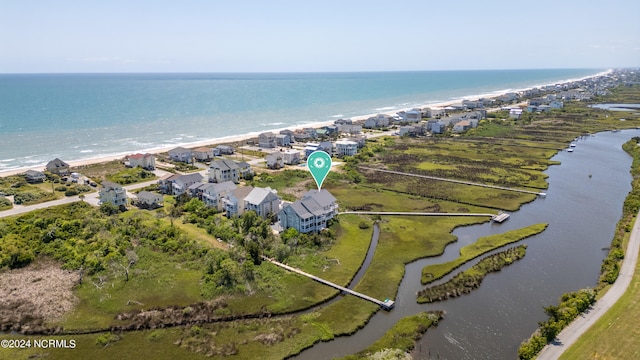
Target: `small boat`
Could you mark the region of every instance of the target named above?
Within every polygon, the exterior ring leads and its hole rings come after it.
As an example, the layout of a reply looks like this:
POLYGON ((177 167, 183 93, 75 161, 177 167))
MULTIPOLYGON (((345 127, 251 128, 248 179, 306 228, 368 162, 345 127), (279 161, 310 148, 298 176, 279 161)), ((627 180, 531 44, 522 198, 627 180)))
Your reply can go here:
POLYGON ((571 148, 575 148, 576 147, 576 143, 571 143, 570 146, 571 148))
POLYGON ((574 148, 569 148, 568 147, 567 152, 571 152, 569 153, 574 152, 574 148))

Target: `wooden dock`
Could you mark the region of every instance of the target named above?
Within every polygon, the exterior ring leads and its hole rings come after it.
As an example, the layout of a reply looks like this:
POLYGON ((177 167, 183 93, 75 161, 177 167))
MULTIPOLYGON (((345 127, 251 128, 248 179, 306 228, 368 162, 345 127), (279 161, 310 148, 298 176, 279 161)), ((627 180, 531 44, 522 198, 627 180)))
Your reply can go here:
POLYGON ((501 212, 494 216, 492 216, 492 221, 496 222, 501 223, 508 219, 510 216, 509 214, 504 212, 501 212))
POLYGON ((450 216, 473 217, 493 217, 497 216, 496 214, 486 213, 452 213, 430 212, 396 212, 374 211, 345 211, 338 214, 349 214, 372 215, 382 215, 405 216, 450 216))
POLYGON ((336 284, 293 267, 287 265, 266 257, 262 256, 263 259, 268 261, 275 265, 285 269, 292 272, 305 276, 314 280, 318 282, 329 286, 339 290, 350 294, 360 298, 374 303, 378 305, 385 310, 389 311, 393 308, 395 304, 393 300, 387 299, 385 301, 381 301, 364 294, 355 291, 336 284))

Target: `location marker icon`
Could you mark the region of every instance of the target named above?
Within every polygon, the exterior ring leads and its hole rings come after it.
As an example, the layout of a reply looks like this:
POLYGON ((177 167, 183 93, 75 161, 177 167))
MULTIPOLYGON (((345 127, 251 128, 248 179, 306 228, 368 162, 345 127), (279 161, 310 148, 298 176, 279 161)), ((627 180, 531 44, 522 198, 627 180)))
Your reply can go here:
POLYGON ((331 156, 327 153, 323 151, 315 151, 309 155, 307 159, 307 168, 311 173, 317 185, 319 191, 331 168, 332 161, 331 156))

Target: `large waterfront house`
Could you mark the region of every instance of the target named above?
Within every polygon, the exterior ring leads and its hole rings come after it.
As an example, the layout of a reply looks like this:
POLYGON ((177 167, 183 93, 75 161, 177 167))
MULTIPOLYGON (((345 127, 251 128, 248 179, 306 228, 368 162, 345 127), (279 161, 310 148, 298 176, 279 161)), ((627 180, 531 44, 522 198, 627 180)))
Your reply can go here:
POLYGON ((46 168, 46 170, 50 172, 51 173, 61 176, 65 176, 69 175, 70 171, 69 170, 69 164, 63 161, 58 158, 55 158, 55 159, 47 163, 46 168))
POLYGON ((215 154, 214 153, 214 149, 209 147, 199 147, 195 149, 193 149, 193 155, 196 160, 201 161, 208 161, 214 158, 215 154))
POLYGON ((218 149, 220 155, 232 155, 234 152, 234 148, 230 146, 226 145, 219 145, 215 148, 218 149))
POLYGON ((301 233, 307 233, 318 232, 327 227, 327 222, 335 216, 338 208, 335 197, 323 188, 322 190, 311 190, 304 194, 301 200, 296 201, 283 206, 282 210, 278 214, 278 219, 283 229, 294 228, 301 233))
POLYGON ((274 148, 278 145, 276 135, 272 132, 266 132, 259 134, 258 141, 259 139, 259 147, 264 148, 274 148))
POLYGON ((364 128, 370 128, 368 129, 376 128, 385 127, 389 126, 390 121, 390 117, 387 115, 383 114, 379 114, 374 117, 371 117, 366 120, 365 121, 363 125, 364 128))
POLYGON ((149 153, 143 154, 138 153, 128 156, 129 167, 135 168, 136 167, 140 167, 147 170, 155 170, 155 157, 149 153))
POLYGON ((244 199, 244 207, 245 211, 254 211, 262 218, 266 218, 271 214, 277 214, 280 210, 281 201, 276 191, 268 187, 267 188, 255 187, 251 191, 244 199))
POLYGON ((220 182, 231 181, 237 183, 239 182, 240 174, 239 167, 237 163, 231 160, 225 159, 222 159, 211 162, 209 169, 209 182, 222 183, 220 182))
POLYGON ((127 200, 126 190, 124 189, 122 185, 104 180, 101 185, 102 185, 99 191, 99 203, 104 204, 109 203, 115 206, 122 207, 126 206, 127 200))
POLYGON ((292 136, 288 134, 284 134, 280 133, 275 135, 276 139, 276 142, 278 146, 285 147, 289 146, 291 144, 292 136))
POLYGON ((175 161, 187 163, 192 163, 193 161, 193 150, 182 147, 178 147, 168 151, 169 157, 171 159, 175 161))

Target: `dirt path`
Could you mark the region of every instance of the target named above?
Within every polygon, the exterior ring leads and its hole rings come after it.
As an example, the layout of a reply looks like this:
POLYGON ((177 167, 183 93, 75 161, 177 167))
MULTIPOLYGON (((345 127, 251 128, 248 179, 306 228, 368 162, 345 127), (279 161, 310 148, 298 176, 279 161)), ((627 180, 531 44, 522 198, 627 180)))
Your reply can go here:
POLYGON ((555 342, 546 346, 539 354, 537 360, 547 360, 558 359, 563 352, 568 348, 585 332, 605 313, 611 308, 626 291, 632 280, 637 261, 640 248, 640 211, 632 231, 618 279, 602 298, 596 302, 594 306, 586 313, 575 320, 559 334, 555 342))

